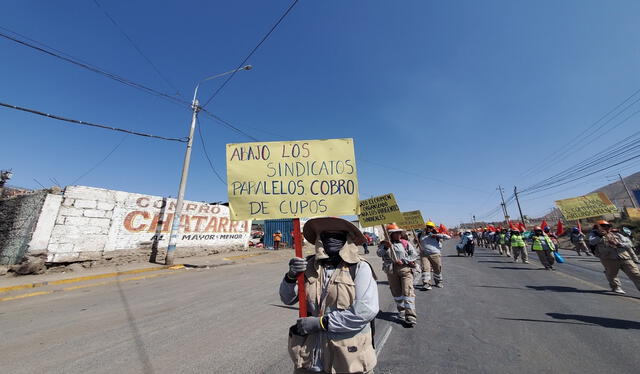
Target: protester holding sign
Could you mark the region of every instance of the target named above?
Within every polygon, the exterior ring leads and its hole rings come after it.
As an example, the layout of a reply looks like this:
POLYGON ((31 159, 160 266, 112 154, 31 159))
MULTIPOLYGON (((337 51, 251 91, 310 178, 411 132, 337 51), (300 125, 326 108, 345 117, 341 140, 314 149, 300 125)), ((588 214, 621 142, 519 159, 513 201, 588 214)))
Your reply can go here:
POLYGON ((391 224, 386 227, 390 238, 381 242, 377 253, 383 260, 383 270, 387 275, 392 295, 394 298, 398 312, 398 318, 405 321, 408 325, 412 326, 417 323, 417 316, 415 308, 415 294, 413 285, 414 279, 413 273, 418 256, 414 247, 409 241, 401 238, 404 231, 395 224, 391 224))
POLYGON ((296 278, 299 273, 304 273, 307 306, 309 316, 298 319, 296 324, 289 329, 289 352, 294 363, 295 373, 323 372, 328 373, 372 373, 377 361, 370 324, 379 311, 377 283, 371 266, 358 256, 358 246, 363 244, 366 239, 357 227, 342 218, 327 217, 309 220, 304 226, 303 234, 307 242, 315 244, 315 254, 306 258, 293 258, 290 262, 289 270, 280 284, 280 297, 282 302, 290 306, 299 301, 296 289, 296 278))

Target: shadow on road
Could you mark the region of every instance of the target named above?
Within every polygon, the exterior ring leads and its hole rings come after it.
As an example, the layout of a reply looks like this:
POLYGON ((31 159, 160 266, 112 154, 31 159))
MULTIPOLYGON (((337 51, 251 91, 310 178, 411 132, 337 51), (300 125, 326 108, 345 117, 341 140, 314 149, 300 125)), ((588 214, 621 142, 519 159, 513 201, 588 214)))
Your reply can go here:
POLYGON ((299 310, 299 308, 297 307, 285 305, 272 304, 268 304, 268 305, 281 308, 295 310, 299 310))
POLYGON ((630 320, 626 320, 602 317, 584 315, 557 313, 546 313, 546 315, 557 320, 562 320, 562 321, 530 319, 520 318, 508 318, 498 317, 498 319, 515 321, 548 323, 565 324, 592 326, 599 326, 607 328, 623 329, 627 330, 631 329, 640 330, 640 322, 630 320), (573 320, 578 322, 572 322, 568 320, 573 320))
POLYGON ((155 372, 151 363, 149 355, 145 348, 143 340, 135 321, 135 318, 131 310, 127 299, 121 286, 120 282, 117 282, 118 291, 121 299, 134 342, 135 349, 142 366, 142 372, 146 374, 152 374, 155 372))
POLYGON ((476 261, 479 263, 491 263, 504 264, 508 263, 508 260, 504 261, 496 261, 490 260, 492 261, 485 260, 476 261))
POLYGON ((535 271, 540 270, 542 269, 537 269, 525 267, 507 266, 492 266, 491 268, 495 269, 512 270, 522 270, 535 271))
POLYGON ((472 287, 481 288, 487 288, 506 289, 512 289, 521 290, 525 290, 524 288, 514 287, 498 286, 484 285, 480 285, 478 286, 474 286, 472 287))
POLYGON ((532 289, 539 291, 567 292, 574 293, 579 293, 600 294, 608 294, 609 291, 605 290, 588 290, 578 289, 574 287, 560 286, 526 286, 527 288, 532 289))
POLYGON ((375 319, 379 319, 391 322, 399 325, 404 326, 404 323, 397 318, 397 313, 393 312, 385 312, 380 310, 375 319))
POLYGON ((566 324, 581 325, 590 326, 592 325, 586 323, 572 322, 565 322, 549 320, 528 319, 524 318, 513 318, 497 317, 497 319, 504 320, 512 321, 529 322, 549 323, 558 324, 566 324))
POLYGON ((377 281, 377 284, 380 285, 387 285, 389 284, 388 281, 377 281))
POLYGON ((574 320, 586 323, 592 325, 597 325, 608 328, 625 329, 633 329, 640 330, 640 322, 635 321, 618 319, 594 316, 572 314, 556 313, 547 313, 547 315, 555 319, 568 320, 574 320))

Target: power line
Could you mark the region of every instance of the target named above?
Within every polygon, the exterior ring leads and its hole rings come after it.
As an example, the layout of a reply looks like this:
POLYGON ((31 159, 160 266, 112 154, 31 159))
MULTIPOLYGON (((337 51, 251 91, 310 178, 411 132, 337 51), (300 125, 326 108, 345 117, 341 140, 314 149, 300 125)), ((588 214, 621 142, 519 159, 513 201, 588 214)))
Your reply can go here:
MULTIPOLYGON (((571 150, 571 147, 575 147, 583 139, 582 136, 586 134, 599 123, 602 121, 621 107, 639 93, 640 93, 640 88, 626 98, 620 103, 602 116, 579 134, 554 152, 549 155, 537 166, 535 166, 527 170, 522 176, 529 174, 535 170, 544 170, 544 164, 555 157, 562 154, 566 154, 567 150, 571 150)), ((640 98, 637 99, 622 110, 617 114, 608 120, 596 130, 596 132, 605 125, 614 119, 640 100, 640 98)), ((588 134, 584 139, 589 138, 588 134)))
POLYGON ((200 110, 206 115, 210 117, 215 120, 221 124, 246 137, 256 142, 261 141, 243 130, 237 127, 230 122, 216 115, 201 107, 200 106, 200 110))
POLYGON ((180 92, 170 80, 164 75, 160 71, 154 63, 143 53, 141 49, 116 21, 97 0, 93 0, 96 5, 118 30, 130 43, 137 52, 142 56, 158 75, 164 80, 167 85, 173 89, 176 93, 176 95, 180 96, 180 92))
POLYGON ((236 70, 223 82, 213 94, 205 103, 202 107, 206 107, 219 93, 228 83, 235 75, 238 70, 242 67, 257 50, 269 37, 292 10, 299 1, 300 0, 294 0, 287 9, 280 17, 277 21, 245 58, 242 61, 238 66, 236 70))
POLYGON ((105 157, 104 157, 99 161, 92 167, 82 174, 71 183, 71 185, 75 185, 76 183, 87 175, 89 174, 98 167, 104 162, 122 145, 125 140, 129 135, 130 134, 125 134, 119 142, 109 151, 105 157))
POLYGON ((222 178, 214 166, 212 161, 208 153, 206 145, 202 133, 200 124, 198 119, 198 131, 204 153, 205 156, 208 162, 211 169, 215 175, 222 184, 226 186, 227 185, 226 181, 222 178))
POLYGON ((374 165, 392 170, 397 172, 406 174, 418 177, 424 179, 433 181, 454 187, 470 190, 483 193, 489 193, 489 192, 472 187, 465 186, 451 183, 437 178, 427 176, 413 172, 400 169, 396 167, 393 167, 365 159, 359 158, 360 161, 374 165))
POLYGON ((54 119, 75 124, 87 126, 100 128, 108 130, 116 131, 139 136, 159 139, 164 140, 182 142, 186 142, 187 140, 183 138, 177 138, 167 137, 143 133, 126 129, 118 128, 110 126, 99 124, 78 120, 67 118, 56 115, 46 113, 32 109, 17 106, 1 102, 0 101, 0 106, 18 110, 54 119))
MULTIPOLYGON (((189 106, 192 104, 183 99, 167 94, 123 77, 109 72, 93 65, 83 62, 67 54, 64 55, 40 42, 36 42, 43 47, 40 47, 35 45, 11 36, 4 33, 0 32, 0 36, 6 39, 35 50, 75 65, 90 71, 104 76, 116 81, 170 101, 171 102, 179 104, 182 106, 189 106)), ((12 31, 8 30, 15 35, 20 35, 12 31)), ((7 30, 6 28, 1 29, 7 30)))

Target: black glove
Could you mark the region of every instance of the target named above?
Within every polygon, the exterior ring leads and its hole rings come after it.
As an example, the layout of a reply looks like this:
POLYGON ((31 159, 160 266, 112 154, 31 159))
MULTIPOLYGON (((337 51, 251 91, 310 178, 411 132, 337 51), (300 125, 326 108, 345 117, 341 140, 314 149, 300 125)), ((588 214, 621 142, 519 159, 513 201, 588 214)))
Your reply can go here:
POLYGON ((291 279, 295 279, 298 274, 303 272, 305 271, 307 267, 307 263, 306 259, 295 257, 289 261, 289 270, 287 274, 287 278, 288 277, 291 279))
POLYGON ((306 335, 323 330, 323 329, 320 323, 321 318, 317 317, 305 317, 297 319, 296 327, 299 335, 306 335))

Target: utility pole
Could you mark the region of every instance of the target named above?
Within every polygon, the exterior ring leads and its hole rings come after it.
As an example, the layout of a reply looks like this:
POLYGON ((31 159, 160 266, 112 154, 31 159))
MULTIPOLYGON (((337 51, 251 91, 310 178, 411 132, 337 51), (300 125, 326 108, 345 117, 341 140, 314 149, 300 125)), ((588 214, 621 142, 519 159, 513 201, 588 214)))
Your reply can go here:
POLYGON ((183 166, 179 189, 171 230, 165 261, 165 265, 173 265, 177 241, 179 234, 179 228, 186 185, 190 163, 193 140, 197 119, 197 115, 200 109, 198 100, 195 97, 192 106, 192 118, 185 156, 183 166))
POLYGON ((621 182, 627 193, 632 205, 634 208, 638 208, 638 207, 635 201, 621 175, 622 174, 618 174, 619 177, 621 182))
POLYGON ((504 199, 503 193, 503 189, 499 184, 498 189, 500 193, 502 202, 501 205, 502 207, 505 220, 505 224, 508 225, 509 221, 509 217, 506 205, 504 199))
POLYGON ((522 224, 525 225, 526 225, 519 200, 519 198, 516 185, 515 187, 514 185, 514 193, 518 208, 522 224))
POLYGON ((170 235, 169 242, 165 259, 165 265, 173 265, 174 261, 177 242, 179 234, 179 229, 183 203, 190 162, 194 133, 197 121, 197 115, 201 108, 197 96, 199 85, 203 82, 237 72, 243 70, 252 70, 252 65, 248 65, 220 74, 208 77, 198 82, 195 88, 192 103, 192 118, 185 156, 183 166, 179 189, 170 235))

